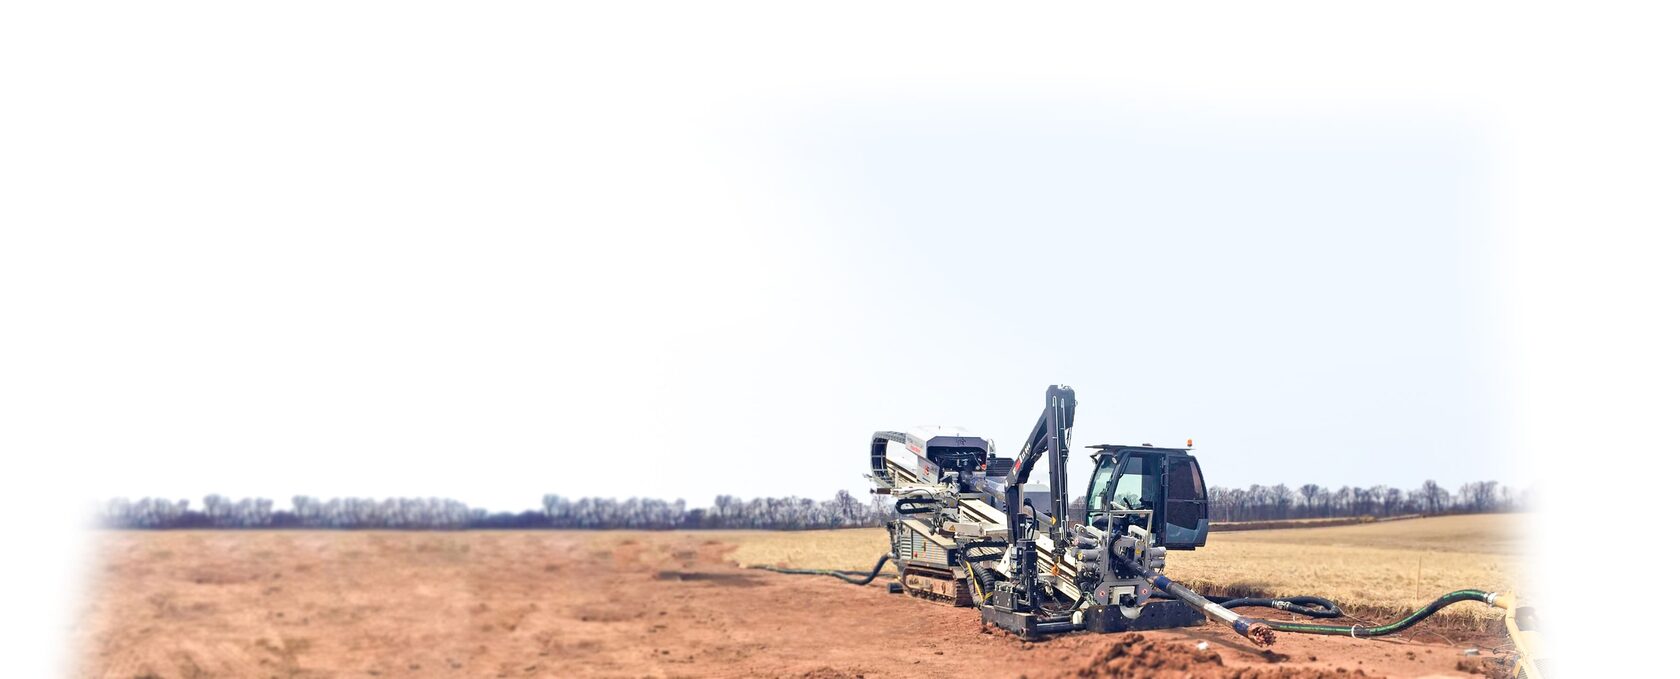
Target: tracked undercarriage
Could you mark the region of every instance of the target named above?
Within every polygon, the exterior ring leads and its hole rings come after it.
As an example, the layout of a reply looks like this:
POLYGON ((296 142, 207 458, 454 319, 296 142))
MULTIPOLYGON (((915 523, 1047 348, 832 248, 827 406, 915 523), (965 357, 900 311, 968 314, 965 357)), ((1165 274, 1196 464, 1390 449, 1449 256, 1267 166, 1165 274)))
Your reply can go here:
POLYGON ((911 565, 900 573, 899 580, 904 587, 904 591, 920 598, 947 603, 960 607, 973 606, 975 602, 970 589, 969 579, 955 577, 951 571, 911 565))

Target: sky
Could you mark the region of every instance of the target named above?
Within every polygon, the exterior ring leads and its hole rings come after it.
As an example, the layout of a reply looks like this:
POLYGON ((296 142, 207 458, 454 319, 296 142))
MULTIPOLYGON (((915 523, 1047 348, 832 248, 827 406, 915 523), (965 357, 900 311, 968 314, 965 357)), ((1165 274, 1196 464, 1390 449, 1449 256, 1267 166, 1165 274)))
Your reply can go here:
MULTIPOLYGON (((816 305, 823 334, 846 335, 845 327, 880 329, 852 340, 836 360, 879 396, 840 399, 824 412, 857 411, 880 420, 962 424, 995 439, 1006 455, 1022 444, 1050 382, 1071 384, 1081 396, 1074 444, 1198 441, 1213 484, 1416 485, 1428 477, 1452 484, 1479 478, 1514 480, 1497 427, 1495 292, 1489 277, 1485 142, 1464 122, 1431 118, 1282 115, 1207 107, 1175 110, 1119 100, 971 98, 869 102, 815 115, 785 131, 794 160, 792 191, 810 206, 793 221, 825 226, 822 278, 838 302, 816 305)), ((1076 477, 1090 465, 1076 455, 1076 477)))
POLYGON ((76 492, 85 497, 322 496, 446 496, 498 511, 536 507, 542 495, 681 498, 702 506, 719 494, 829 497, 840 488, 862 493, 867 434, 917 424, 963 425, 1014 453, 1052 383, 1074 386, 1082 401, 1073 443, 1198 441, 1211 484, 1355 485, 1526 481, 1502 462, 1491 263, 1487 130, 1470 115, 1418 106, 1314 109, 1095 88, 898 80, 769 93, 701 91, 684 76, 747 83, 669 61, 626 66, 617 81, 586 69, 505 68, 533 49, 560 59, 580 48, 532 33, 470 53, 399 35, 385 53, 362 53, 352 24, 296 28, 324 46, 311 63, 211 36, 202 47, 231 50, 227 62, 201 60, 185 46, 89 74, 133 113, 71 138, 25 182, 61 178, 50 228, 18 236, 32 254, 20 285, 51 293, 17 300, 36 319, 34 385, 20 416, 51 428, 44 452, 98 458, 76 492), (579 107, 575 89, 604 92, 598 107, 579 107), (657 77, 663 92, 615 91, 657 77), (663 102, 697 103, 674 115, 663 102))
MULTIPOLYGON (((163 216, 152 228, 49 235, 45 245, 78 254, 38 280, 78 299, 55 308, 58 379, 32 405, 67 419, 53 446, 107 455, 84 492, 97 497, 295 496, 446 496, 499 511, 536 507, 542 495, 680 498, 702 506, 718 494, 827 497, 840 489, 863 493, 867 435, 917 424, 965 425, 1012 455, 1037 416, 1047 384, 1073 385, 1081 400, 1073 444, 1197 441, 1211 484, 1364 485, 1523 479, 1501 464, 1494 379, 1484 143, 1466 122, 1438 116, 1278 114, 1208 106, 1165 107, 1112 98, 985 95, 955 90, 935 96, 857 96, 755 111, 764 124, 701 124, 641 163, 619 149, 569 158, 558 141, 530 149, 409 149, 418 131, 373 129, 332 150, 307 138, 255 148, 278 163, 225 174, 234 149, 189 147, 181 163, 195 181, 142 183, 108 197, 163 216)), ((1071 461, 1076 480, 1089 472, 1082 453, 1071 461)), ((164 143, 123 140, 150 154, 164 143)))
MULTIPOLYGON (((7 532, 41 556, 6 563, 6 595, 33 649, 66 626, 89 543, 78 529, 92 501, 109 496, 449 496, 492 509, 534 508, 543 494, 683 498, 702 505, 718 494, 819 496, 861 487, 867 434, 920 423, 963 425, 1014 451, 1054 382, 1074 386, 1081 402, 1073 443, 1195 441, 1213 485, 1531 482, 1578 498, 1580 450, 1629 451, 1639 478, 1670 479, 1677 335, 1672 300, 1676 128, 1667 16, 1496 3, 1370 7, 1328 2, 1039 11, 959 5, 416 3, 241 5, 222 3, 10 3, 0 15, 0 208, 0 487, 7 532)), ((1641 522, 1606 525, 1563 504, 1543 523, 1546 534, 1645 545, 1641 522)), ((1624 516, 1656 516, 1660 494, 1615 487, 1624 516)), ((1558 596, 1548 620, 1566 634, 1589 601, 1558 596)), ((1536 577, 1562 584, 1577 576, 1569 560, 1536 560, 1536 577)))

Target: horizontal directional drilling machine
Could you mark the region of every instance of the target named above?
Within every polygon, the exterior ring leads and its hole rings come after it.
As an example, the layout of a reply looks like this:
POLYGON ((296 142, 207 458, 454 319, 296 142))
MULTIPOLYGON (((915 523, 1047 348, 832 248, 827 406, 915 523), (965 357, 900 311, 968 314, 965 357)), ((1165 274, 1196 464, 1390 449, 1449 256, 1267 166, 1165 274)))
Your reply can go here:
POLYGON ((1016 458, 997 457, 990 441, 957 429, 934 428, 876 432, 871 441, 871 478, 877 492, 895 497, 896 516, 887 526, 893 548, 891 556, 906 592, 963 606, 978 605, 984 620, 1028 638, 1079 629, 1103 632, 1156 629, 1201 624, 1209 613, 1232 624, 1251 639, 1269 644, 1271 634, 1265 626, 1240 617, 1161 576, 1167 550, 1192 550, 1205 544, 1208 530, 1206 493, 1198 463, 1188 448, 1118 445, 1090 446, 1095 464, 1081 515, 1069 517, 1067 482, 1068 437, 1077 405, 1071 388, 1054 385, 1047 390, 1045 407, 1016 458), (1033 492, 1026 483, 1039 462, 1048 457, 1049 492, 1033 492))
POLYGON ((1069 508, 1067 482, 1069 435, 1077 406, 1072 388, 1051 385, 1046 392, 1044 408, 1015 459, 997 456, 991 441, 959 429, 938 427, 876 432, 871 438, 869 479, 875 493, 894 497, 895 513, 886 526, 892 547, 871 572, 821 572, 864 585, 891 559, 899 574, 898 587, 917 596, 980 609, 982 620, 1030 639, 1078 630, 1104 633, 1201 625, 1211 616, 1260 646, 1273 644, 1276 632, 1369 637, 1399 633, 1454 602, 1479 601, 1505 610, 1506 625, 1518 652, 1517 675, 1538 678, 1539 651, 1532 609, 1517 606, 1513 596, 1468 589, 1450 592, 1403 619, 1386 625, 1335 625, 1246 617, 1230 609, 1261 606, 1312 618, 1342 617, 1335 603, 1319 597, 1257 598, 1208 598, 1163 575, 1167 552, 1205 547, 1209 530, 1207 495, 1200 466, 1190 449, 1132 445, 1089 445, 1095 466, 1082 503, 1069 508), (1030 474, 1047 457, 1048 490, 1027 486, 1030 474))

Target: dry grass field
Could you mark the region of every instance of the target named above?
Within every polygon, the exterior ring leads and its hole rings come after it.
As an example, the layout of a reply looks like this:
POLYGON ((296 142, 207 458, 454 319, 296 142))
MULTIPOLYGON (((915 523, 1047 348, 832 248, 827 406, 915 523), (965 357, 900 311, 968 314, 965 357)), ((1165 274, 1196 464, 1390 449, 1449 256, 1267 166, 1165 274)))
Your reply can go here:
MULTIPOLYGON (((1340 526, 1212 533, 1204 549, 1169 553, 1167 574, 1209 594, 1317 595, 1332 598, 1354 615, 1383 616, 1414 609, 1446 591, 1469 588, 1520 592, 1520 515, 1466 515, 1414 519, 1340 526)), ((883 528, 809 532, 720 532, 718 539, 739 545, 730 557, 742 564, 764 564, 811 568, 867 569, 887 547, 883 528)), ((1441 613, 1449 624, 1495 621, 1497 614, 1484 606, 1458 605, 1441 613)))

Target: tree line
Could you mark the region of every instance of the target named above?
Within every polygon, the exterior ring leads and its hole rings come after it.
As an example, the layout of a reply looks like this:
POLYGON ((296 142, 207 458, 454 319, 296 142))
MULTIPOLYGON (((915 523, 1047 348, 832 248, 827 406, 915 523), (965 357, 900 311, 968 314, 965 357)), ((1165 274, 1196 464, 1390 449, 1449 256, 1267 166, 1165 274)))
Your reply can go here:
POLYGON ((1283 484, 1270 486, 1252 485, 1247 488, 1209 487, 1209 518, 1214 521, 1254 521, 1308 518, 1377 517, 1518 511, 1528 504, 1527 492, 1520 493, 1495 481, 1481 481, 1462 484, 1455 494, 1433 480, 1426 480, 1419 488, 1408 490, 1381 485, 1369 487, 1345 486, 1335 489, 1308 483, 1295 489, 1283 484))
POLYGON ((334 498, 323 500, 307 496, 293 496, 290 508, 276 508, 272 500, 257 498, 232 499, 209 494, 197 508, 185 499, 146 498, 109 500, 100 507, 98 518, 103 527, 119 529, 381 529, 408 530, 525 529, 761 529, 794 530, 880 526, 891 517, 894 505, 882 495, 863 502, 844 489, 827 501, 796 497, 739 499, 729 495, 718 496, 711 507, 689 509, 684 500, 591 498, 570 499, 556 495, 544 495, 540 509, 517 512, 490 512, 455 500, 440 498, 334 498))
MULTIPOLYGON (((545 494, 540 508, 518 512, 492 512, 445 498, 333 498, 324 500, 295 495, 289 508, 276 508, 271 500, 259 498, 230 499, 219 495, 207 495, 198 508, 185 499, 114 499, 103 504, 98 515, 102 526, 120 529, 384 529, 407 530, 526 529, 751 529, 796 530, 879 526, 893 517, 892 500, 876 494, 864 501, 843 490, 827 501, 796 497, 743 499, 720 494, 709 507, 689 508, 683 500, 590 498, 573 499, 545 494)), ((1309 483, 1296 489, 1283 485, 1209 489, 1209 519, 1215 521, 1261 521, 1304 518, 1373 517, 1514 511, 1526 505, 1526 496, 1492 481, 1466 483, 1454 494, 1432 480, 1411 491, 1386 486, 1329 488, 1309 483)))

